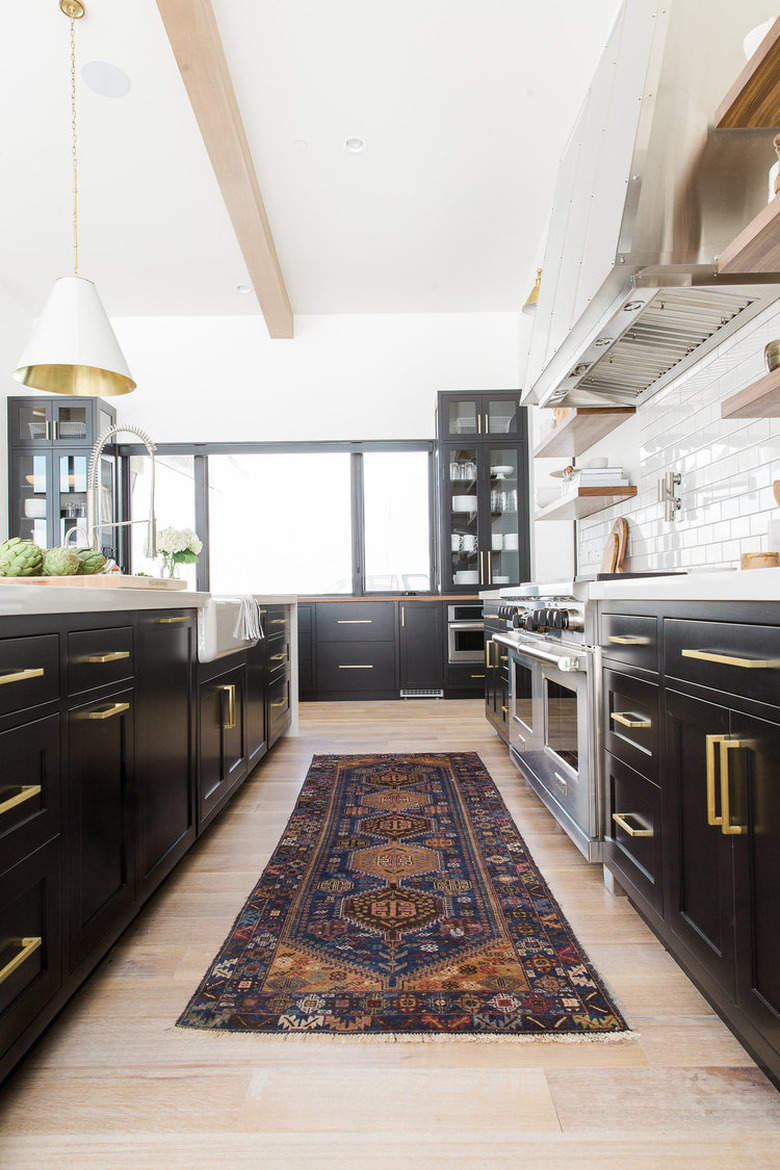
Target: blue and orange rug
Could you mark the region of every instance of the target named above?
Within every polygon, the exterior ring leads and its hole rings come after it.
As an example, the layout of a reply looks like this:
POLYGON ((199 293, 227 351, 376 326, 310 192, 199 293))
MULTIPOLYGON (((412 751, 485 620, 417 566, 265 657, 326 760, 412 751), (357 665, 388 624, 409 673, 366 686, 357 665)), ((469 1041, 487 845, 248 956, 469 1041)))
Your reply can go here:
POLYGON ((178 1022, 179 1026, 270 1035, 324 1035, 372 1039, 483 1038, 619 1039, 630 1035, 625 1022, 578 943, 527 850, 493 782, 476 752, 439 754, 315 756, 284 835, 213 964, 178 1022))

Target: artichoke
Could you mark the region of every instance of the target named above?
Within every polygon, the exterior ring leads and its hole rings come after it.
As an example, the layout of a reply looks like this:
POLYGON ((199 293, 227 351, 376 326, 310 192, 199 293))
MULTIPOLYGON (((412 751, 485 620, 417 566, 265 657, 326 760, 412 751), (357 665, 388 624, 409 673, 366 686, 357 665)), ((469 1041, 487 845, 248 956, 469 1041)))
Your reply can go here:
POLYGON ((106 564, 106 557, 98 550, 90 547, 75 550, 79 561, 79 566, 77 572, 81 575, 91 575, 100 573, 106 564))
POLYGON ((43 571, 44 553, 34 542, 15 537, 0 543, 0 575, 10 577, 41 576, 43 571))
POLYGON ((77 574, 79 570, 79 558, 71 548, 63 547, 55 547, 45 551, 43 558, 43 575, 48 576, 68 576, 77 574))

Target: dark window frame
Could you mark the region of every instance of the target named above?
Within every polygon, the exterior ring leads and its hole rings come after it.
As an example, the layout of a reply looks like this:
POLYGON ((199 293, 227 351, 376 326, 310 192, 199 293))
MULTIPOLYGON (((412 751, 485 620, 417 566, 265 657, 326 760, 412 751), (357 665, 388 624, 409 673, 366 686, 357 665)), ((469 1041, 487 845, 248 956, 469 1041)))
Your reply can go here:
MULTIPOLYGON (((365 526, 362 457, 364 453, 418 451, 428 454, 428 494, 430 589, 426 591, 384 590, 380 592, 399 596, 435 594, 438 590, 437 570, 438 562, 436 539, 436 443, 432 440, 367 440, 363 441, 344 441, 200 443, 160 443, 155 446, 155 455, 189 455, 193 457, 195 528, 203 542, 205 555, 199 558, 196 573, 196 589, 207 593, 210 588, 210 551, 208 456, 226 454, 345 453, 350 455, 350 511, 352 558, 352 593, 331 596, 375 596, 377 591, 366 592, 365 587, 365 526)), ((120 458, 122 518, 130 518, 129 458, 149 455, 142 444, 120 444, 117 449, 120 458)), ((123 531, 123 564, 131 566, 129 532, 126 527, 123 531)))

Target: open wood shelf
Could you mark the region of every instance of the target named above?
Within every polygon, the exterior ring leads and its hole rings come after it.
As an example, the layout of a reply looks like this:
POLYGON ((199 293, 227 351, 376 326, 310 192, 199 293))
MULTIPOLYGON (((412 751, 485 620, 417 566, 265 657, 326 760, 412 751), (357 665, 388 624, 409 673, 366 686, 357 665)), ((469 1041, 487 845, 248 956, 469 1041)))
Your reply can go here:
POLYGON ((620 425, 636 412, 634 407, 616 407, 614 408, 578 408, 560 425, 556 427, 540 441, 533 453, 534 458, 570 455, 575 457, 581 454, 620 425))
POLYGON ((780 273, 780 196, 776 196, 746 227, 735 240, 724 249, 719 259, 718 271, 725 274, 736 273, 780 273))
POLYGON ((775 369, 723 402, 721 406, 721 416, 725 419, 780 417, 780 369, 775 369))
POLYGON ((778 18, 762 41, 717 109, 715 115, 715 126, 719 129, 780 127, 780 18, 778 18))
POLYGON ((534 516, 534 521, 578 520, 621 500, 633 497, 637 494, 637 488, 632 486, 614 487, 580 487, 548 505, 534 516))

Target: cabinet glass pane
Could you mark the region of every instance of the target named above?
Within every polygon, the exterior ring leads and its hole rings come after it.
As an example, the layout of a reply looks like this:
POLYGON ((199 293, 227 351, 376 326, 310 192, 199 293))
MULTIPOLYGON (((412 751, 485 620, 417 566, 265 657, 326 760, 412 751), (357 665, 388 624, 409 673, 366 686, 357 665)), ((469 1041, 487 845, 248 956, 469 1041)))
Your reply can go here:
POLYGON ((478 511, 477 480, 477 452, 475 448, 454 450, 450 452, 448 471, 448 494, 447 505, 450 514, 449 525, 451 546, 449 551, 451 576, 454 585, 473 585, 479 583, 478 511))
MULTIPOLYGON (((194 459, 189 455, 156 455, 155 460, 155 509, 158 533, 166 527, 195 529, 194 459)), ((133 456, 130 460, 130 516, 133 521, 144 521, 150 514, 150 459, 145 456, 133 456)), ((143 572, 153 576, 161 576, 162 562, 160 555, 155 561, 147 556, 148 529, 146 523, 134 523, 130 526, 131 540, 131 573, 143 572)), ((188 582, 188 588, 195 588, 197 564, 193 563, 179 565, 179 576, 188 582)))
POLYGON ((88 453, 62 455, 57 458, 58 475, 57 492, 57 515, 59 519, 57 541, 59 545, 72 544, 83 546, 87 544, 86 533, 87 522, 86 516, 88 453), (76 530, 83 535, 70 535, 76 530))
POLYGON ((11 535, 17 535, 23 539, 30 539, 43 548, 48 546, 47 533, 49 502, 47 495, 47 468, 49 455, 31 455, 19 456, 20 477, 19 488, 19 514, 15 518, 11 535))
POLYGON ((519 400, 514 401, 510 400, 488 400, 485 415, 485 426, 487 434, 504 434, 516 431, 516 412, 519 405, 519 400))
POLYGON ((84 405, 64 405, 56 407, 56 429, 53 437, 61 441, 75 441, 87 439, 88 431, 88 408, 84 405))
POLYGON ((215 592, 268 592, 314 594, 352 593, 352 566, 350 456, 347 452, 319 453, 283 453, 209 455, 210 588, 215 592))
POLYGON ((448 433, 456 435, 461 434, 476 434, 478 425, 477 420, 477 408, 475 400, 462 399, 464 400, 449 400, 448 405, 448 433))
POLYGON ((50 425, 47 429, 47 407, 44 401, 27 405, 19 406, 15 414, 15 433, 12 437, 12 441, 28 442, 32 440, 44 440, 50 437, 50 425))
POLYGON ((495 586, 519 581, 520 556, 518 532, 518 452, 512 448, 491 448, 489 452, 490 462, 490 509, 491 517, 490 580, 495 586))
POLYGON ((430 572, 429 459, 427 452, 366 452, 363 458, 365 556, 365 592, 402 591, 429 591, 431 587, 430 572))

